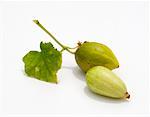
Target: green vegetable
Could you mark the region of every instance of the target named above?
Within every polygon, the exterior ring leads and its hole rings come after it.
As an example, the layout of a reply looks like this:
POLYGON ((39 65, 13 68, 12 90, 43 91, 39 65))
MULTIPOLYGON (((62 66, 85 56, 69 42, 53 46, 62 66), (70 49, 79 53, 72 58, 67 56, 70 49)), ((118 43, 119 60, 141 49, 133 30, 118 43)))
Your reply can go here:
POLYGON ((61 68, 62 59, 62 55, 61 52, 60 52, 55 49, 54 48, 52 44, 50 43, 45 43, 41 42, 40 44, 41 52, 35 51, 31 51, 28 53, 23 57, 23 61, 25 65, 25 71, 27 75, 43 81, 57 83, 57 74, 56 76, 57 71, 61 68))
POLYGON ((85 72, 91 68, 95 66, 103 66, 108 68, 111 69, 111 70, 119 67, 119 63, 117 59, 113 53, 110 48, 109 48, 105 45, 95 42, 87 42, 82 44, 81 44, 75 53, 75 58, 77 63, 81 69, 85 72))
POLYGON ((127 89, 123 81, 110 70, 109 69, 102 66, 98 66, 94 67, 88 70, 86 74, 86 81, 89 88, 89 89, 95 93, 105 96, 115 98, 130 98, 130 96, 127 91, 127 89))
POLYGON ((58 82, 57 77, 57 71, 61 68, 62 60, 62 52, 65 50, 72 54, 75 54, 75 58, 77 63, 81 69, 85 72, 86 72, 86 81, 89 88, 89 89, 98 94, 114 98, 130 98, 130 96, 127 91, 126 87, 122 80, 111 71, 110 70, 114 69, 118 67, 119 67, 119 63, 117 59, 110 48, 109 48, 105 45, 95 42, 84 42, 83 44, 79 42, 77 47, 72 48, 64 45, 57 40, 44 26, 40 24, 38 20, 33 20, 36 24, 52 38, 56 43, 62 47, 63 48, 59 51, 53 47, 53 45, 49 42, 50 43, 46 43, 40 42, 40 47, 41 51, 40 52, 36 51, 31 51, 26 54, 23 58, 24 65, 25 67, 25 71, 28 76, 44 81, 49 82, 56 83, 58 82))

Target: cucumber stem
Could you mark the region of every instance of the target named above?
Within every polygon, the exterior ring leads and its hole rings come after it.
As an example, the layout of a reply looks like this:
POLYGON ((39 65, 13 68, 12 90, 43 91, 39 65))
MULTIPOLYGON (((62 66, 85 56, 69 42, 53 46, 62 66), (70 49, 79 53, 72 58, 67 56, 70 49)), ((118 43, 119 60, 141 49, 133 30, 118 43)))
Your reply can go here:
POLYGON ((63 50, 67 50, 69 53, 74 54, 76 53, 71 51, 68 49, 73 49, 71 47, 65 46, 58 41, 45 27, 37 20, 33 20, 34 23, 38 25, 41 29, 47 33, 57 44, 61 46, 63 50))

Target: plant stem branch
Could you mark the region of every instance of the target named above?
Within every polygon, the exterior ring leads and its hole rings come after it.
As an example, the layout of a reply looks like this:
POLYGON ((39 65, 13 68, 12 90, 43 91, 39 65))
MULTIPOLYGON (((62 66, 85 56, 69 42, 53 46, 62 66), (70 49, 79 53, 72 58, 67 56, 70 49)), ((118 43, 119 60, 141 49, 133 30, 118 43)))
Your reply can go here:
POLYGON ((44 31, 58 44, 64 49, 62 50, 66 50, 70 53, 73 54, 75 53, 69 50, 70 47, 65 46, 58 41, 45 27, 37 20, 33 20, 34 23, 36 24, 44 31))

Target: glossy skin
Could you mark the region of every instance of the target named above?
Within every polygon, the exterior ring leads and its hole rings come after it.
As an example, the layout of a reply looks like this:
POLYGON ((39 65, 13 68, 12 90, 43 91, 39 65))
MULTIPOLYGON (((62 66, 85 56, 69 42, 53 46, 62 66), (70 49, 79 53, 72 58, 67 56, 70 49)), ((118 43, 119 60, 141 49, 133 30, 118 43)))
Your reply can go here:
POLYGON ((128 95, 126 87, 122 80, 117 76, 110 70, 104 67, 100 66, 98 66, 91 68, 86 74, 86 81, 89 88, 89 89, 95 93, 105 96, 113 98, 129 98, 129 95, 128 95))
POLYGON ((102 44, 95 42, 85 42, 87 43, 83 43, 77 50, 75 54, 75 58, 77 63, 81 69, 85 72, 86 72, 91 68, 95 66, 103 66, 109 68, 111 70, 119 67, 119 63, 117 59, 111 50, 112 49, 110 49, 106 46, 102 44))

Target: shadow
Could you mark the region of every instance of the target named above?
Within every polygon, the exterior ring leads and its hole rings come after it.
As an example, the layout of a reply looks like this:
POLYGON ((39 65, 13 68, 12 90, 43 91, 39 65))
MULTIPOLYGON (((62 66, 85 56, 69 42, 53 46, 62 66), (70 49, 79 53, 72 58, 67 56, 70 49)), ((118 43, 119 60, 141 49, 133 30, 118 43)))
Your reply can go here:
POLYGON ((69 66, 62 66, 62 68, 71 70, 75 77, 80 80, 85 82, 85 73, 82 71, 81 70, 78 66, 71 67, 69 66))
POLYGON ((27 74, 26 74, 24 69, 21 69, 21 70, 23 74, 23 75, 27 76, 27 74))
POLYGON ((130 101, 123 99, 119 99, 111 98, 100 95, 97 94, 92 92, 92 91, 89 90, 91 89, 88 89, 87 85, 84 89, 85 94, 90 98, 94 100, 99 101, 106 103, 116 103, 114 104, 123 103, 127 103, 130 101))

